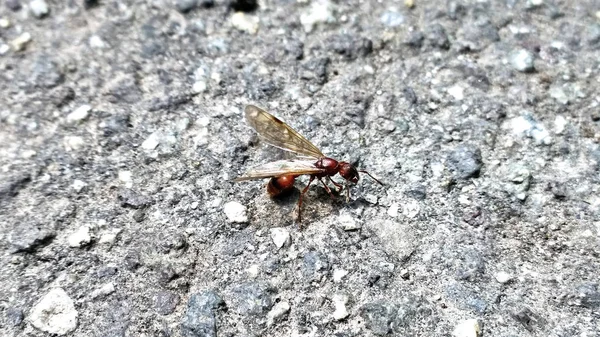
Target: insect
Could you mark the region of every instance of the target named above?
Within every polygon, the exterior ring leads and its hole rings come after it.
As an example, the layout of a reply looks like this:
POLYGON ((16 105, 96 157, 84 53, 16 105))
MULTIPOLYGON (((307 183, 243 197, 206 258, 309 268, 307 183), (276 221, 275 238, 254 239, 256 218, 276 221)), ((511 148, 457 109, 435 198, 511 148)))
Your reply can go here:
POLYGON ((331 178, 337 174, 346 180, 346 200, 349 201, 349 183, 356 184, 359 180, 359 172, 366 174, 382 186, 384 184, 364 170, 358 170, 350 163, 336 160, 326 156, 313 144, 288 125, 261 108, 248 104, 245 108, 245 117, 247 122, 265 142, 272 146, 295 153, 301 157, 291 160, 280 160, 264 164, 251 169, 244 175, 233 180, 242 181, 270 178, 267 188, 268 193, 273 197, 280 195, 292 189, 296 178, 302 175, 310 175, 309 182, 301 192, 298 202, 298 222, 301 222, 301 211, 303 199, 311 184, 315 179, 320 181, 329 195, 334 198, 330 188, 323 179, 326 179, 338 188, 338 194, 345 187, 331 178))

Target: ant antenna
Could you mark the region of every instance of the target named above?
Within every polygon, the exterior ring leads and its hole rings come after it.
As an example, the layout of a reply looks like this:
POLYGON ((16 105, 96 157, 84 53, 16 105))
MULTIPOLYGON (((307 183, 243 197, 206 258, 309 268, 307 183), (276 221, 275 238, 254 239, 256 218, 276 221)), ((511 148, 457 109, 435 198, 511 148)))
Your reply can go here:
POLYGON ((374 177, 368 172, 365 170, 359 170, 359 172, 367 174, 367 175, 378 183, 383 186, 386 186, 383 183, 374 177))

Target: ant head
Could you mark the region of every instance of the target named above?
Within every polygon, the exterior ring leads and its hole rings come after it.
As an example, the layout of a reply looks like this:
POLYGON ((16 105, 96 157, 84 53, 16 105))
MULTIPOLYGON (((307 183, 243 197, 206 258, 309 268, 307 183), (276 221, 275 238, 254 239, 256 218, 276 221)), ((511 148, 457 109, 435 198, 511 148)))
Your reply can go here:
POLYGON ((340 162, 339 165, 339 174, 345 179, 349 181, 354 184, 358 183, 359 179, 359 175, 358 172, 355 167, 351 164, 347 162, 340 162))

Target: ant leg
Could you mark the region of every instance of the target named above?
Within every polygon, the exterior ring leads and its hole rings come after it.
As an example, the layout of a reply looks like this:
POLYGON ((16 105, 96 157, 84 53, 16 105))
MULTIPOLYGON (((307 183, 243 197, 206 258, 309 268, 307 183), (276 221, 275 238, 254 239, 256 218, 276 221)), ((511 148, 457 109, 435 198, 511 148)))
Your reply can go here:
POLYGON ((368 172, 365 170, 360 170, 358 171, 366 174, 369 176, 378 183, 383 186, 385 185, 380 181, 374 177, 368 172))
POLYGON ((335 185, 338 189, 338 193, 340 193, 344 187, 343 185, 336 182, 329 176, 327 176, 327 177, 331 183, 335 185))
POLYGON ((301 220, 301 210, 303 199, 304 194, 307 192, 311 184, 315 178, 315 176, 311 176, 309 181, 307 185, 302 191, 299 198, 298 207, 298 221, 300 224, 301 220))
POLYGON ((348 203, 350 200, 350 190, 348 185, 346 185, 346 202, 348 203))
POLYGON ((325 189, 331 197, 333 199, 335 199, 334 195, 332 194, 331 190, 325 183, 321 178, 318 178, 319 180, 323 185, 325 189))

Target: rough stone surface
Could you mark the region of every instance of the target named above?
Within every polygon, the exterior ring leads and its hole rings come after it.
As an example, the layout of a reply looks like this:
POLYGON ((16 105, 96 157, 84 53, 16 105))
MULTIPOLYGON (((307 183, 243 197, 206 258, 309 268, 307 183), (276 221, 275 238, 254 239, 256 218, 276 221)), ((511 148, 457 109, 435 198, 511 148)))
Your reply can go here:
POLYGON ((54 288, 36 303, 29 314, 28 318, 30 322, 35 328, 48 333, 60 335, 64 335, 75 330, 77 326, 77 321, 78 313, 74 305, 73 301, 62 288, 54 288))
MULTIPOLYGON (((82 0, 0 0, 0 270, 1 335, 39 337, 52 334, 32 325, 31 310, 53 288, 62 287, 78 311, 74 336, 450 336, 465 320, 477 318, 481 336, 596 336, 598 332, 600 249, 600 81, 600 13, 597 1, 505 0, 378 1, 374 0, 164 0, 142 1, 82 0), (299 176, 291 193, 272 199, 265 193, 266 180, 232 181, 248 169, 294 155, 269 146, 244 121, 245 104, 262 106, 310 140, 326 155, 352 164, 384 182, 382 187, 361 171, 359 183, 330 196, 319 181, 314 181, 303 199, 301 224, 297 220, 297 200, 309 177, 299 176), (344 310, 336 311, 337 295, 348 295, 344 310)), ((464 335, 475 332, 465 324, 464 335)))

